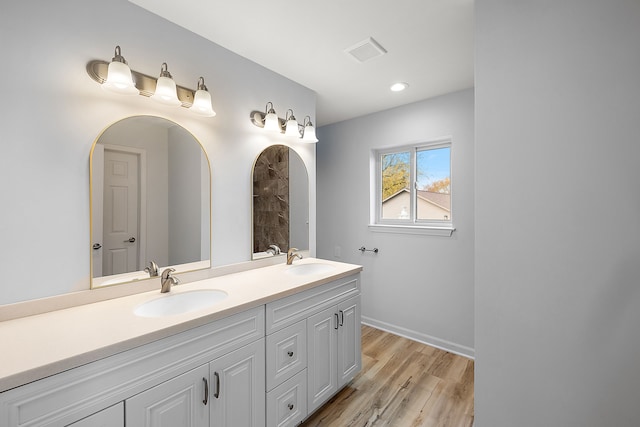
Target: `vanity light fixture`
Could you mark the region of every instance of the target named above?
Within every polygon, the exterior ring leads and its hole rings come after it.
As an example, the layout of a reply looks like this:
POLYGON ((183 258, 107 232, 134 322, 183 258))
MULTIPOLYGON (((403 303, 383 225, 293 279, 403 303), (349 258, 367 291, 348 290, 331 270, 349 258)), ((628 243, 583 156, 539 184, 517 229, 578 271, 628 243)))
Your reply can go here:
POLYGON ((167 63, 162 63, 161 68, 160 77, 157 79, 155 92, 150 98, 164 105, 175 106, 181 105, 181 101, 177 98, 177 90, 176 85, 170 73, 169 74, 167 63))
POLYGON ((206 86, 204 83, 204 78, 200 77, 198 81, 197 87, 197 91, 195 92, 193 105, 189 109, 195 113, 205 117, 214 117, 216 114, 212 107, 211 95, 210 95, 206 86))
POLYGON ((115 55, 110 63, 105 61, 93 60, 87 64, 86 69, 89 76, 107 90, 122 94, 139 94, 153 99, 165 104, 187 108, 196 114, 207 117, 212 117, 216 115, 212 107, 211 96, 204 84, 204 78, 200 77, 196 90, 191 89, 176 85, 170 74, 166 63, 162 63, 160 77, 156 78, 130 69, 121 53, 120 45, 115 47, 115 55))
POLYGON ((310 116, 306 116, 304 120, 302 141, 309 143, 317 143, 318 141, 316 136, 315 129, 311 121, 310 116))
POLYGON ((310 116, 306 116, 303 125, 299 124, 296 120, 292 109, 287 110, 284 120, 278 117, 275 112, 272 102, 267 102, 264 112, 260 111, 252 111, 250 114, 250 120, 255 126, 269 130, 278 131, 288 137, 296 137, 304 142, 313 143, 318 142, 310 116))
POLYGON ((299 126, 291 108, 286 112, 285 119, 285 136, 300 138, 301 137, 300 133, 299 126))
POLYGON ((281 132, 282 128, 279 122, 279 119, 275 111, 271 102, 266 103, 265 111, 266 111, 264 119, 264 129, 268 131, 274 131, 281 132), (269 109, 269 104, 271 106, 269 109))
POLYGON ((285 124, 283 120, 278 117, 273 107, 273 102, 267 102, 264 112, 260 111, 252 111, 250 117, 253 124, 258 127, 263 128, 267 130, 272 131, 282 132, 285 124))
POLYGON ((120 46, 116 46, 114 56, 108 67, 107 77, 102 87, 107 90, 118 93, 128 95, 135 95, 139 94, 139 90, 136 87, 133 80, 131 71, 125 59, 121 54, 121 50, 120 46))

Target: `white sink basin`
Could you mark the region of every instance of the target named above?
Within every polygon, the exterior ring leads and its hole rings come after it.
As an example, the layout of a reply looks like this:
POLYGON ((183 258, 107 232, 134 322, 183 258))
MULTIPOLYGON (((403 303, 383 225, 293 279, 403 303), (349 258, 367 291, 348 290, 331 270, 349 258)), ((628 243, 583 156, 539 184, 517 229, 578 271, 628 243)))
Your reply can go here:
POLYGON ((285 271, 286 274, 294 275, 298 276, 302 275, 306 275, 323 274, 333 271, 335 267, 331 265, 322 263, 311 263, 307 264, 295 264, 287 268, 285 271))
POLYGON ((141 317, 160 317, 181 314, 203 309, 223 300, 228 296, 226 292, 219 290, 196 290, 177 293, 166 293, 157 298, 141 304, 135 308, 134 314, 141 317))

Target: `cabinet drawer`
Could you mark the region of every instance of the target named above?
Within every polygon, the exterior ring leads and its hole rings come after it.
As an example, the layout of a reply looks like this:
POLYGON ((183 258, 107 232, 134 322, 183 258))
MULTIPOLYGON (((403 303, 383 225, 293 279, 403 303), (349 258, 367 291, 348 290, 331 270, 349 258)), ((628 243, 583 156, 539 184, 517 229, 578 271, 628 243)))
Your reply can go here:
POLYGON ((298 425, 307 415, 307 403, 306 399, 307 379, 307 371, 305 369, 271 391, 267 395, 267 427, 290 427, 298 425))
POLYGON ((266 386, 267 392, 279 384, 286 380, 306 367, 307 357, 306 320, 303 320, 293 325, 267 336, 266 341, 266 386))
POLYGON ((351 276, 334 281, 281 299, 270 303, 266 305, 266 333, 270 334, 278 330, 291 325, 303 319, 328 307, 336 304, 340 301, 360 293, 359 273, 351 276))

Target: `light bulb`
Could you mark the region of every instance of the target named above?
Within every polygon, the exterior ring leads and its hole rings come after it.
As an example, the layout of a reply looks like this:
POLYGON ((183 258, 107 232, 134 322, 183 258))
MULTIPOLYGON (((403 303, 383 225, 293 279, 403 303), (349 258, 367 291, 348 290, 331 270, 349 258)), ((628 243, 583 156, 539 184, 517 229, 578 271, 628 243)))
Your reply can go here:
POLYGON ((161 65, 161 72, 160 76, 157 80, 155 94, 150 98, 162 104, 172 106, 177 106, 181 105, 181 101, 178 99, 177 94, 176 85, 171 75, 168 71, 166 62, 161 65))
POLYGON ((285 136, 292 137, 300 138, 301 137, 299 132, 297 120, 296 120, 292 110, 291 109, 287 111, 287 113, 285 128, 285 136), (289 111, 291 113, 289 116, 289 111))
POLYGON ((103 83, 102 88, 109 91, 121 94, 130 95, 135 95, 139 94, 139 90, 135 86, 132 77, 131 71, 124 58, 120 53, 120 47, 116 46, 115 51, 115 55, 108 67, 108 72, 106 81, 103 83))
POLYGON ((267 103, 267 111, 264 122, 264 130, 270 131, 281 132, 280 123, 279 125, 279 120, 271 102, 267 103), (269 104, 271 104, 271 109, 268 108, 269 104))
POLYGON ((304 130, 303 134, 302 141, 309 143, 316 143, 319 141, 316 137, 315 129, 311 121, 309 116, 307 116, 306 118, 305 116, 304 126, 304 130), (309 119, 307 122, 307 118, 309 119))
POLYGON ((193 105, 188 109, 199 115, 206 117, 214 117, 216 114, 212 107, 212 103, 211 96, 204 84, 204 80, 203 77, 200 77, 194 97, 193 105))

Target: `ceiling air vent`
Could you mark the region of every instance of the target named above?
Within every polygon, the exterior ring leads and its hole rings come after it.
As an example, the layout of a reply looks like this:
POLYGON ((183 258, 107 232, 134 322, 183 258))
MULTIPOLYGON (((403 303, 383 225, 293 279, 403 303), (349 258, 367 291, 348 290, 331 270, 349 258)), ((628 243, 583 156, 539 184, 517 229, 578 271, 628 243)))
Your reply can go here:
POLYGON ((365 62, 376 57, 384 55, 387 51, 377 42, 372 38, 370 37, 346 49, 345 48, 345 52, 350 55, 354 58, 359 62, 365 62))

